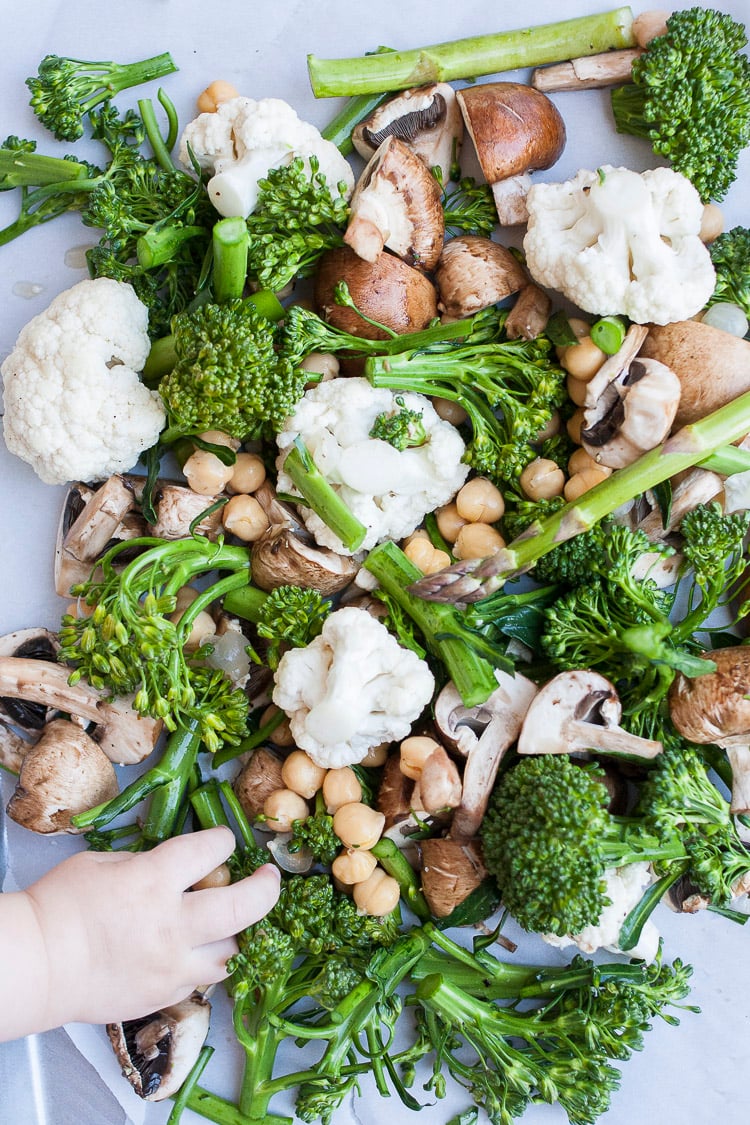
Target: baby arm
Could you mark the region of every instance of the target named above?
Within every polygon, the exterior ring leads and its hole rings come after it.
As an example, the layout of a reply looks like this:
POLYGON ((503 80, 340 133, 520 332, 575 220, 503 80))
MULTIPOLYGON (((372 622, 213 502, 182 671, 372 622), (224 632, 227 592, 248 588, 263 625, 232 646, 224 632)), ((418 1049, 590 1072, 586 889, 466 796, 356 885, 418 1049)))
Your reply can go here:
POLYGON ((198 986, 216 982, 227 977, 226 961, 238 949, 234 935, 266 914, 278 898, 279 872, 268 864, 248 878, 228 886, 192 891, 188 889, 229 857, 236 843, 230 830, 220 827, 176 837, 143 854, 81 852, 60 864, 24 891, 0 895, 0 1041, 44 1030, 72 1021, 103 1023, 134 1018, 177 1002, 198 986))

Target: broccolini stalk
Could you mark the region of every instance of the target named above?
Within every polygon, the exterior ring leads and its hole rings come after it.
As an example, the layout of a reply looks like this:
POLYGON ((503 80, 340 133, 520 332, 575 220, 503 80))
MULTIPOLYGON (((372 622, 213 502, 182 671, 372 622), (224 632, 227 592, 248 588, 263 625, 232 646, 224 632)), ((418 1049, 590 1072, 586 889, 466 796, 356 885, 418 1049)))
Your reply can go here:
POLYGON ((174 171, 178 169, 171 156, 171 151, 176 141, 179 127, 176 109, 164 90, 160 88, 158 92, 158 98, 167 115, 168 127, 167 139, 163 138, 157 122, 153 102, 146 98, 138 100, 138 110, 155 158, 160 166, 164 171, 174 171))
POLYGON ((248 240, 247 227, 243 218, 229 218, 221 219, 214 225, 212 235, 213 257, 213 268, 212 279, 214 299, 220 304, 230 299, 242 297, 247 274, 248 240))
POLYGON ((617 470, 605 481, 542 520, 531 525, 518 538, 490 558, 458 563, 435 575, 422 578, 412 587, 412 592, 423 599, 447 602, 474 602, 501 588, 508 579, 526 571, 560 543, 590 529, 599 521, 622 505, 685 469, 704 463, 711 455, 743 437, 750 429, 750 391, 718 410, 672 435, 666 442, 647 453, 627 467, 617 470))
POLYGON ((35 153, 36 143, 32 141, 26 141, 14 136, 9 136, 0 147, 0 192, 17 187, 41 186, 89 177, 90 167, 71 158, 51 156, 35 153))
POLYGON ((365 537, 367 530, 328 482, 318 468, 302 439, 298 435, 284 461, 284 468, 297 489, 311 508, 338 537, 347 549, 353 553, 360 547, 365 537))
POLYGON ((622 7, 609 12, 518 30, 468 38, 412 50, 377 53, 360 58, 322 59, 312 54, 308 55, 308 71, 313 92, 316 97, 374 94, 437 82, 471 78, 598 53, 611 49, 635 46, 632 31, 633 16, 630 7, 622 7))

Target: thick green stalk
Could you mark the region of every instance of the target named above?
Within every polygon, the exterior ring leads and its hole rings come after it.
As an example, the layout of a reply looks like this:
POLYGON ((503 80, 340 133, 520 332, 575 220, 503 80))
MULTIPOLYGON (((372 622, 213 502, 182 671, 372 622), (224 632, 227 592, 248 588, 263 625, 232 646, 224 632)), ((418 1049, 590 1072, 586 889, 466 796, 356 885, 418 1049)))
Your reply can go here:
POLYGON ((247 269, 249 238, 246 222, 242 217, 229 217, 219 221, 214 225, 212 233, 213 257, 213 269, 212 280, 214 300, 218 303, 222 303, 228 300, 242 297, 247 275, 247 269))
POLYGON ((294 1125, 291 1117, 269 1114, 255 1121, 246 1116, 237 1105, 209 1092, 200 1086, 196 1086, 190 1093, 186 1101, 186 1107, 201 1116, 217 1125, 294 1125))
POLYGON ((635 46, 632 30, 633 14, 628 6, 611 11, 524 29, 473 37, 406 51, 390 51, 358 58, 322 59, 312 54, 308 55, 308 69, 311 86, 316 97, 360 95, 403 89, 435 82, 467 79, 599 53, 612 49, 635 46))
POLYGON ((174 746, 166 763, 163 758, 159 768, 170 775, 168 781, 153 792, 142 828, 142 836, 149 841, 160 842, 174 834, 176 824, 186 795, 201 743, 198 733, 198 723, 193 719, 187 728, 179 728, 170 738, 168 746, 174 746))
POLYGON ((138 99, 138 108, 150 144, 155 158, 160 167, 166 171, 175 171, 177 167, 172 159, 170 149, 162 136, 156 117, 152 99, 138 99))
POLYGON ((34 152, 30 153, 0 148, 0 190, 6 190, 14 187, 51 185, 66 181, 73 181, 88 177, 90 171, 86 165, 58 157, 50 156, 34 152))
POLYGON ((474 602, 494 592, 509 579, 529 570, 537 561, 560 543, 588 530, 622 505, 677 474, 696 465, 701 465, 712 456, 750 432, 750 391, 725 406, 683 429, 627 467, 617 470, 605 481, 543 520, 533 524, 511 543, 490 558, 457 564, 435 575, 419 579, 410 591, 419 597, 442 602, 474 602))
POLYGON ((83 112, 88 112, 103 102, 110 99, 123 90, 163 77, 178 70, 169 52, 130 64, 115 64, 111 62, 95 62, 76 60, 82 67, 86 67, 94 79, 101 72, 102 78, 100 89, 81 106, 83 112))
POLYGON ((284 461, 283 466, 293 483, 312 509, 335 534, 349 551, 354 552, 361 546, 368 529, 357 518, 328 482, 318 468, 301 438, 298 436, 284 461))
POLYGON ((234 590, 225 596, 223 605, 226 612, 257 624, 261 619, 261 611, 270 594, 246 583, 242 588, 234 590))
POLYGON ((421 573, 393 542, 385 542, 372 550, 363 564, 374 576, 380 585, 401 607, 416 624, 424 636, 427 646, 444 664, 465 705, 471 707, 485 701, 497 687, 493 666, 483 657, 479 655, 457 634, 461 628, 456 612, 451 606, 441 606, 417 596, 411 591, 419 582, 421 573))
POLYGON ((159 223, 154 225, 138 238, 136 245, 136 252, 138 264, 145 269, 152 269, 170 262, 175 256, 182 244, 196 237, 206 234, 205 228, 198 225, 181 226, 159 223))
POLYGON ((426 900, 421 890, 418 876, 402 852, 392 840, 382 837, 371 849, 381 867, 399 883, 402 899, 421 922, 429 921, 432 915, 426 900))

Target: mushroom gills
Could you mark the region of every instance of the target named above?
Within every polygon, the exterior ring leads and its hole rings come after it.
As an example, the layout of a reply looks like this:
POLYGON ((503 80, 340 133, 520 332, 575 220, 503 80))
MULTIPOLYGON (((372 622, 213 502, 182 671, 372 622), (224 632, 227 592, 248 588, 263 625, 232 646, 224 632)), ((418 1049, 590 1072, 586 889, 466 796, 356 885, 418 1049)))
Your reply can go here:
POLYGON ((464 133, 463 120, 457 103, 454 89, 445 82, 404 91, 384 102, 354 129, 351 140, 361 156, 368 160, 382 143, 392 136, 402 141, 432 169, 439 167, 443 184, 449 179, 452 170, 457 164, 464 133))
POLYGON ((194 1064, 208 1033, 210 1018, 210 1004, 200 992, 194 991, 190 996, 180 1002, 143 1017, 107 1025, 107 1032, 124 1075, 141 1098, 151 1101, 160 1101, 173 1095, 183 1084, 194 1064))

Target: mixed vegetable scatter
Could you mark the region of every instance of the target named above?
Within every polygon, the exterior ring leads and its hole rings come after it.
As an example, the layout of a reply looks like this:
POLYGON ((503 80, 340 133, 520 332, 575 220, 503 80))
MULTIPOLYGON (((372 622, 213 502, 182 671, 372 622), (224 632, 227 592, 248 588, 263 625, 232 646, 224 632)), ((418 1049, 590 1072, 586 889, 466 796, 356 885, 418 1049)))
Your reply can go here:
POLYGON ((715 925, 744 924, 750 911, 750 568, 750 228, 725 225, 720 208, 750 137, 750 70, 745 29, 725 12, 701 8, 635 17, 629 8, 412 51, 379 50, 361 59, 307 59, 314 94, 352 96, 323 131, 278 98, 252 98, 218 79, 199 95, 196 118, 183 126, 165 89, 166 136, 148 97, 122 111, 114 98, 177 70, 169 53, 126 65, 47 56, 27 83, 35 116, 62 146, 9 135, 0 148, 0 189, 17 200, 17 217, 0 232, 0 247, 69 211, 99 235, 86 254, 90 278, 59 294, 23 328, 3 363, 5 445, 47 484, 68 485, 56 548, 55 591, 69 601, 54 630, 27 629, 0 639, 0 764, 17 782, 7 815, 29 831, 76 833, 91 850, 143 852, 174 836, 224 824, 237 847, 211 877, 228 886, 271 862, 281 868, 281 896, 267 915, 239 933, 225 988, 241 1069, 233 1095, 212 1094, 209 997, 201 987, 176 1005, 107 1027, 123 1071, 142 1098, 175 1098, 170 1125, 187 1109, 221 1125, 285 1125, 278 1099, 294 1097, 296 1121, 328 1123, 366 1084, 415 1112, 449 1095, 466 1105, 449 1125, 510 1124, 536 1103, 559 1104, 573 1125, 592 1125, 608 1109, 625 1063, 656 1019, 677 1024, 693 972, 659 937, 660 908, 716 914, 715 925), (557 175, 570 127, 556 91, 615 87, 593 112, 610 112, 614 145, 597 166, 557 175), (506 932, 509 918, 559 951, 555 965, 524 964, 506 932), (647 139, 658 159, 644 172, 615 163, 614 131, 647 139), (84 136, 101 148, 95 165, 74 147, 84 136), (517 67, 536 68, 524 82, 502 80, 517 67), (118 767, 145 763, 125 785, 118 767))

